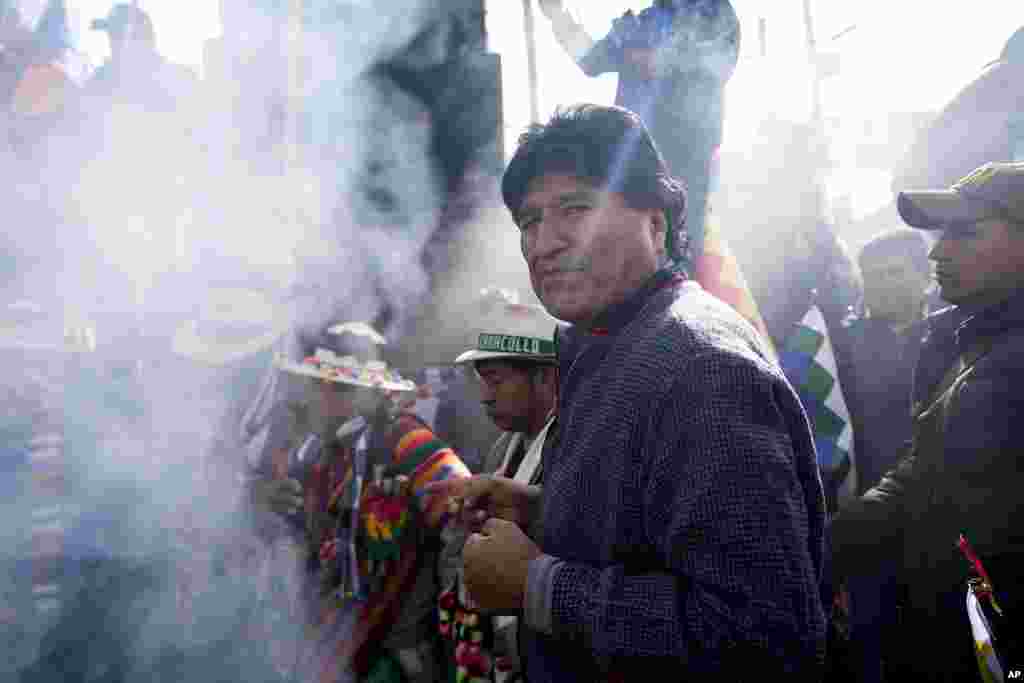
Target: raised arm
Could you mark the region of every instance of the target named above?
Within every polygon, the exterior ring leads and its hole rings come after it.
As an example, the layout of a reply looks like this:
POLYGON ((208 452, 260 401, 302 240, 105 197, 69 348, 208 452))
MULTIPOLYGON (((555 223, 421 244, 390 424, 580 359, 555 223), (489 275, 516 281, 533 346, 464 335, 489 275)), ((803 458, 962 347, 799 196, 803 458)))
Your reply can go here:
POLYGON ((561 0, 540 0, 540 6, 546 17, 550 20, 555 37, 564 50, 576 61, 587 76, 595 76, 609 72, 616 72, 620 69, 622 62, 621 52, 607 37, 595 42, 580 23, 576 21, 564 7, 561 0))

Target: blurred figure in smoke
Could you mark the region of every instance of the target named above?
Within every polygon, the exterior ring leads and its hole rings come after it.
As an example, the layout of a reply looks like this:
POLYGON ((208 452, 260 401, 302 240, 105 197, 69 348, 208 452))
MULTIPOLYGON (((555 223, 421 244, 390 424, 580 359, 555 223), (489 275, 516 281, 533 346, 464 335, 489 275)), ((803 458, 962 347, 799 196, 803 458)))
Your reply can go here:
POLYGON ((93 21, 90 28, 108 33, 111 56, 91 77, 85 85, 85 96, 90 97, 116 98, 129 101, 144 108, 159 111, 173 110, 181 106, 183 101, 194 97, 199 84, 197 75, 190 68, 170 62, 158 52, 154 28, 150 16, 135 4, 116 4, 107 17, 93 21))
POLYGON ((85 63, 71 45, 64 2, 60 0, 30 1, 0 0, 0 175, 0 200, 9 226, 0 240, 0 280, 5 284, 18 284, 30 299, 40 295, 44 288, 53 288, 54 272, 61 268, 51 260, 58 241, 57 235, 67 207, 68 180, 74 172, 66 162, 69 129, 74 128, 73 114, 77 111, 78 86, 85 72, 85 63), (51 263, 44 276, 34 279, 32 264, 51 263))
POLYGON ((277 616, 268 600, 270 543, 282 524, 269 516, 253 517, 247 503, 246 490, 240 483, 249 471, 272 471, 275 455, 286 449, 289 423, 279 396, 287 390, 278 372, 272 372, 274 353, 283 349, 288 327, 287 315, 270 284, 263 284, 255 273, 231 275, 222 271, 224 279, 205 283, 201 289, 181 292, 196 302, 190 315, 170 335, 170 349, 142 374, 149 420, 144 427, 152 457, 166 459, 168 485, 177 487, 170 496, 177 508, 162 521, 176 533, 175 609, 182 632, 169 639, 182 649, 185 666, 214 671, 229 681, 257 676, 259 680, 279 681, 264 646, 255 643, 265 642, 277 616))
POLYGON ((76 400, 82 397, 82 371, 95 344, 95 333, 86 326, 75 332, 59 309, 45 308, 34 302, 6 300, 0 312, 0 365, 3 375, 0 397, 0 513, 4 520, 0 544, 0 678, 11 680, 30 666, 47 631, 58 623, 61 613, 73 600, 78 588, 83 559, 68 537, 76 522, 75 503, 81 503, 81 466, 93 443, 75 410, 76 400))
POLYGON ((754 143, 735 167, 730 167, 730 193, 724 195, 722 204, 723 222, 773 341, 780 349, 812 303, 820 306, 830 330, 839 335, 844 319, 860 312, 863 298, 862 283, 855 259, 829 219, 827 200, 815 177, 821 151, 812 126, 780 120, 769 116, 763 120, 754 143))
MULTIPOLYGON (((850 374, 845 370, 850 363, 848 322, 862 310, 863 284, 856 262, 832 225, 824 218, 820 191, 811 184, 794 188, 798 213, 785 219, 771 220, 772 210, 765 211, 769 222, 754 225, 755 233, 744 247, 750 258, 754 294, 765 319, 768 331, 778 350, 782 369, 797 390, 812 423, 829 508, 833 513, 839 504, 855 494, 856 471, 854 458, 855 446, 842 380, 850 374), (815 375, 824 371, 832 380, 827 386, 815 384, 815 375)), ((787 189, 781 181, 765 189, 773 195, 763 198, 768 207, 777 200, 774 195, 787 189)))
POLYGON ((157 51, 153 26, 149 16, 135 5, 119 4, 104 18, 92 21, 92 29, 108 33, 112 55, 84 85, 73 158, 76 174, 73 199, 77 224, 73 237, 80 242, 78 263, 70 265, 102 300, 88 302, 108 312, 141 315, 148 305, 147 292, 158 280, 174 272, 181 257, 188 224, 200 192, 209 188, 203 181, 206 166, 195 130, 199 80, 190 68, 170 63, 157 51))
POLYGON ((322 344, 300 364, 279 358, 284 371, 311 379, 318 393, 319 433, 310 433, 294 451, 288 479, 273 484, 262 482, 253 489, 257 504, 291 518, 301 509, 305 516, 299 520, 310 545, 306 563, 317 580, 308 592, 310 618, 317 631, 316 649, 298 663, 301 672, 322 681, 354 680, 435 682, 439 675, 432 620, 438 591, 436 542, 446 514, 446 500, 422 492, 428 482, 469 475, 463 463, 419 418, 404 410, 399 395, 415 393, 415 386, 378 359, 385 338, 363 322, 330 326, 322 344))
POLYGON ((42 2, 4 0, 0 5, 0 103, 5 131, 3 146, 23 158, 40 152, 38 146, 62 120, 70 105, 74 108, 78 86, 84 73, 84 64, 71 47, 66 8, 63 0, 49 0, 42 2))
POLYGON ((215 281, 199 292, 194 317, 181 323, 171 339, 171 352, 189 363, 197 383, 194 389, 196 398, 207 403, 205 409, 221 406, 222 420, 211 434, 206 468, 228 470, 227 478, 232 479, 246 468, 267 469, 266 456, 281 445, 281 435, 273 433, 282 427, 273 422, 270 407, 276 373, 272 373, 274 353, 280 351, 285 340, 288 323, 286 311, 269 285, 260 286, 258 278, 254 275, 246 279, 215 281))
POLYGON ((589 77, 608 72, 619 73, 615 103, 638 113, 651 132, 675 176, 685 179, 690 200, 688 227, 694 256, 700 253, 708 197, 717 175, 717 151, 722 139, 724 88, 738 61, 741 28, 730 0, 658 0, 638 14, 628 11, 614 23, 608 35, 595 43, 564 8, 562 0, 541 0, 540 7, 551 21, 556 38, 589 77))

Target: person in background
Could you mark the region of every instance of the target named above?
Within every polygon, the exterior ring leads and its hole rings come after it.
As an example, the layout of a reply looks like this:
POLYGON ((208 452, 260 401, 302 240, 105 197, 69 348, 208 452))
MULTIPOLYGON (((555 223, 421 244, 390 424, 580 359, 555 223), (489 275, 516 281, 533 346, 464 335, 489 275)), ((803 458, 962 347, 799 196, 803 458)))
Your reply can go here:
MULTIPOLYGON (((273 368, 275 353, 283 346, 288 333, 289 317, 274 286, 242 266, 229 276, 229 265, 219 262, 221 278, 208 280, 195 291, 178 286, 177 295, 194 297, 191 311, 175 318, 166 355, 149 352, 140 380, 152 422, 147 429, 194 474, 185 480, 193 500, 183 504, 182 548, 179 605, 183 623, 192 633, 218 633, 188 654, 190 670, 223 676, 232 669, 253 680, 279 681, 267 639, 276 606, 268 597, 270 581, 267 575, 276 551, 274 540, 284 526, 269 515, 250 514, 246 484, 255 472, 272 472, 287 441, 287 416, 275 398, 282 392, 282 378, 273 368)), ((146 318, 152 328, 159 328, 156 314, 146 318)))
POLYGON ((0 118, 5 124, 5 139, 0 142, 10 153, 23 160, 40 155, 43 151, 42 143, 63 124, 68 123, 66 117, 77 110, 79 88, 86 72, 85 60, 72 48, 66 7, 62 0, 49 0, 43 4, 5 0, 0 5, 0 118))
MULTIPOLYGON (((915 375, 912 397, 912 444, 896 466, 836 517, 833 527, 835 569, 846 576, 871 575, 892 556, 898 558, 899 579, 908 589, 898 644, 916 681, 977 681, 979 664, 965 606, 966 581, 971 565, 957 547, 961 534, 971 543, 994 585, 997 602, 1008 615, 1024 608, 1018 589, 1024 565, 1019 498, 1024 479, 1019 463, 1020 437, 1015 418, 1024 411, 1019 390, 1024 374, 1024 163, 987 163, 948 189, 900 192, 897 204, 904 221, 913 228, 939 231, 939 238, 929 253, 942 298, 955 305, 930 316, 915 375)), ((999 630, 996 649, 1015 657, 1023 651, 1019 627, 999 630)))
MULTIPOLYGON (((860 252, 859 263, 864 283, 864 315, 847 321, 849 363, 841 374, 852 421, 858 472, 857 495, 861 495, 895 465, 912 437, 911 392, 913 376, 925 330, 931 275, 927 241, 921 232, 904 228, 883 233, 867 243, 860 252)), ((848 584, 850 599, 850 632, 852 655, 859 668, 857 681, 883 681, 883 658, 887 678, 895 674, 899 649, 896 636, 898 595, 895 557, 879 571, 871 575, 850 577, 848 584)))
MULTIPOLYGON (((490 418, 503 431, 484 460, 482 472, 512 478, 531 485, 542 482, 543 465, 540 458, 547 438, 554 438, 555 409, 557 392, 557 369, 553 338, 557 323, 540 305, 519 304, 513 293, 497 289, 483 290, 479 303, 480 318, 474 323, 471 348, 458 356, 456 364, 471 366, 477 376, 481 402, 490 418)), ((442 591, 439 602, 441 635, 447 640, 453 682, 464 677, 506 683, 523 679, 517 645, 517 619, 513 617, 490 618, 477 612, 466 593, 459 560, 466 535, 454 519, 446 530, 447 538, 442 557, 442 591)))
POLYGON ((94 20, 91 29, 107 33, 110 45, 110 58, 98 68, 85 85, 84 94, 87 98, 115 98, 154 111, 173 111, 196 96, 199 86, 198 76, 191 68, 170 62, 157 50, 155 30, 150 16, 135 4, 122 3, 114 6, 106 17, 94 20))
POLYGON ((899 454, 912 435, 909 414, 912 379, 925 329, 932 280, 927 241, 919 231, 899 229, 875 237, 862 248, 858 260, 864 283, 864 314, 847 320, 849 373, 844 380, 854 426, 859 476, 858 494, 862 494, 896 464, 899 454))
MULTIPOLYGON (((142 262, 155 264, 154 275, 166 278, 178 268, 186 228, 191 226, 194 215, 213 191, 209 156, 204 153, 197 130, 206 123, 199 118, 200 80, 193 69, 171 62, 158 51, 155 31, 149 15, 134 4, 117 4, 106 17, 92 21, 93 30, 106 32, 112 54, 83 85, 78 126, 77 150, 82 160, 76 179, 77 214, 88 224, 83 232, 94 235, 94 242, 117 239, 142 262), (118 225, 121 233, 115 238, 105 232, 118 225), (105 199, 117 195, 117 202, 105 199)), ((103 283, 112 275, 101 268, 94 277, 103 283)), ((132 266, 113 264, 107 270, 132 270, 132 266)), ((97 257, 110 258, 101 252, 97 257)))
MULTIPOLYGON (((94 546, 84 553, 77 523, 91 501, 84 494, 83 472, 92 458, 96 440, 90 432, 98 427, 85 407, 96 403, 95 387, 88 382, 88 369, 95 351, 95 330, 83 328, 80 336, 74 335, 58 303, 11 299, 8 292, 0 289, 0 367, 3 371, 0 398, 4 408, 0 416, 0 514, 4 515, 3 548, 0 552, 0 648, 5 655, 0 663, 0 680, 57 680, 61 673, 77 671, 86 659, 84 648, 75 648, 72 636, 61 641, 54 634, 68 636, 77 628, 79 643, 86 619, 79 619, 80 587, 91 578, 89 567, 95 564, 94 546)), ((110 652, 125 644, 103 631, 90 641, 95 651, 110 652)), ((125 596, 133 596, 134 585, 124 582, 125 596)), ((99 609, 89 614, 94 625, 99 609)))
POLYGON ((448 512, 445 498, 424 492, 427 483, 470 475, 460 458, 416 416, 406 410, 417 387, 380 360, 386 338, 364 322, 348 322, 330 326, 314 353, 297 363, 280 354, 277 363, 283 371, 309 379, 316 391, 317 432, 299 442, 282 477, 256 479, 253 494, 258 506, 295 520, 302 529, 308 548, 304 564, 312 572, 313 584, 306 594, 305 616, 313 629, 315 643, 301 650, 294 674, 325 683, 344 680, 434 683, 439 676, 434 617, 437 597, 438 541, 448 512))

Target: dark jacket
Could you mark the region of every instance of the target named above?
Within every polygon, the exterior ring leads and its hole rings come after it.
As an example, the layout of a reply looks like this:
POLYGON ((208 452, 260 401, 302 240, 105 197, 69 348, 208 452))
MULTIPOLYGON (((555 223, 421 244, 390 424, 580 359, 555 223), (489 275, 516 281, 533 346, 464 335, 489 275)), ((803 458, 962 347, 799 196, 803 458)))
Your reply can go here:
POLYGON ((544 450, 543 514, 539 542, 544 554, 532 563, 522 647, 530 683, 550 681, 657 680, 670 670, 671 680, 753 680, 789 672, 788 680, 818 680, 826 626, 817 587, 822 564, 824 500, 807 419, 794 392, 752 328, 732 310, 694 284, 662 273, 635 295, 609 310, 592 334, 571 328, 560 342, 559 445, 544 450), (537 596, 549 606, 547 630, 531 617, 530 601, 537 596))
POLYGON ((924 632, 906 628, 908 659, 932 680, 961 680, 974 672, 964 598, 968 567, 956 544, 962 532, 974 546, 1000 593, 1004 611, 1019 613, 1019 580, 1024 574, 1024 509, 1018 504, 1024 476, 1019 416, 1024 414, 1024 397, 1019 389, 1024 381, 1024 292, 1000 305, 971 315, 954 307, 932 315, 915 377, 913 443, 899 465, 834 521, 834 560, 841 571, 871 572, 878 560, 894 553, 901 559, 902 577, 908 588, 907 614, 911 622, 929 626, 924 632))
POLYGON ((854 432, 858 495, 880 482, 883 475, 896 465, 911 438, 912 426, 911 412, 913 376, 926 326, 923 319, 899 333, 884 321, 862 317, 852 319, 845 326, 846 364, 839 363, 840 379, 854 432))

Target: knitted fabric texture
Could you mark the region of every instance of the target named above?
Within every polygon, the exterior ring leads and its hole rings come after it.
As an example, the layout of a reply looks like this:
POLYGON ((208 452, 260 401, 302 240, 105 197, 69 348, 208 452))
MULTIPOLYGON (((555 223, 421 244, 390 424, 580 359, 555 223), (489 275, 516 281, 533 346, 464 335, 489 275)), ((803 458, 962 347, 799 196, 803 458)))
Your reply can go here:
POLYGON ((522 644, 530 682, 603 680, 626 671, 630 680, 656 680, 667 665, 675 680, 708 673, 729 681, 734 670, 788 673, 801 680, 818 672, 824 657, 825 621, 818 588, 823 553, 824 501, 807 417, 762 340, 734 311, 692 283, 661 277, 598 320, 602 335, 571 329, 560 342, 559 446, 546 449, 541 549, 561 562, 550 578, 552 635, 525 629, 522 644))

